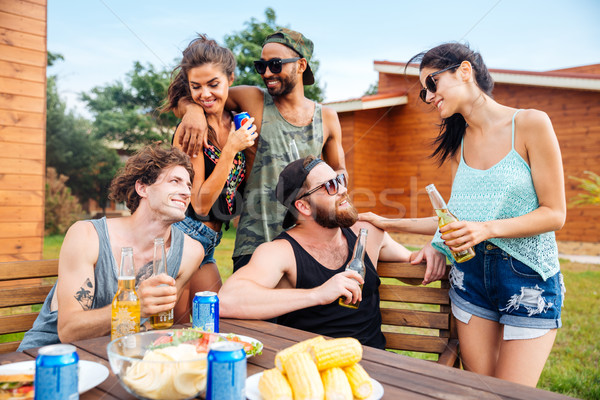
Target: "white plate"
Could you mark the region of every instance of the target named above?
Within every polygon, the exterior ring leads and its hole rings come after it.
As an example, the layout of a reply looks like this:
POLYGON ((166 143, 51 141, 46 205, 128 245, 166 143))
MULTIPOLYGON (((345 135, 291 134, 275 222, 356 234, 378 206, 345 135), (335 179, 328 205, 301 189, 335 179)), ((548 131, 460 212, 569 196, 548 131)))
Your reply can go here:
MULTIPOLYGON (((261 377, 263 373, 261 372, 253 375, 247 378, 246 381, 245 392, 247 399, 252 400, 263 400, 258 388, 258 384, 261 377)), ((371 378, 371 382, 373 387, 373 392, 371 396, 364 400, 377 400, 381 399, 384 393, 383 386, 377 381, 371 378)))
POLYGON ((252 343, 258 350, 256 351, 260 354, 263 349, 263 343, 253 338, 247 336, 230 333, 221 333, 222 337, 234 336, 245 342, 252 343))
MULTIPOLYGON (((89 390, 103 382, 108 377, 109 373, 108 368, 98 363, 80 359, 79 364, 80 371, 78 383, 78 391, 81 394, 89 390)), ((35 361, 25 361, 10 364, 0 365, 0 373, 6 374, 9 373, 26 373, 35 374, 35 361)))

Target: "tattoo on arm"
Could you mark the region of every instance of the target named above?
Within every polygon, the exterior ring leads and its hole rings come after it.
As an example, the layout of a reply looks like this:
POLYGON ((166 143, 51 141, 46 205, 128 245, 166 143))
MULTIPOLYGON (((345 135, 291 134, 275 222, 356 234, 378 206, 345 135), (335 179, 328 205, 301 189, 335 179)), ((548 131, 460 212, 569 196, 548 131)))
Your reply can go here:
POLYGON ((136 275, 136 285, 135 283, 136 288, 138 287, 140 283, 144 281, 146 279, 152 276, 153 272, 153 263, 154 262, 150 261, 139 269, 136 275))
POLYGON ((79 302, 82 307, 84 311, 90 310, 92 305, 94 288, 93 284, 88 277, 75 295, 75 299, 79 302))

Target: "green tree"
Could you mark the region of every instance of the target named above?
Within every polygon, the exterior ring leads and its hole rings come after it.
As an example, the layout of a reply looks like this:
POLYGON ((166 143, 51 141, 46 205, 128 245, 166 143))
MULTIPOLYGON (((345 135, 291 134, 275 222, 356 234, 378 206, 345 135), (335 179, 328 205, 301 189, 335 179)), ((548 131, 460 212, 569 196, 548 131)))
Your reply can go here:
MULTIPOLYGON (((67 110, 65 102, 60 98, 57 87, 57 77, 51 74, 47 79, 46 148, 46 166, 55 168, 58 174, 68 177, 66 184, 72 193, 82 202, 92 199, 96 201, 102 208, 106 208, 108 186, 120 165, 119 157, 115 150, 107 148, 100 140, 94 138, 90 135, 91 125, 89 121, 67 110)), ((48 53, 49 65, 56 60, 63 58, 59 55, 48 53)))
POLYGON ((177 120, 172 112, 161 114, 157 109, 165 99, 170 81, 170 72, 165 69, 157 70, 150 63, 145 66, 135 61, 133 70, 128 73, 124 83, 119 81, 100 87, 93 88, 89 94, 83 93, 82 97, 95 118, 92 127, 92 132, 95 137, 111 142, 127 150, 134 150, 143 145, 159 141, 169 141, 177 120))
MULTIPOLYGON (((237 64, 236 79, 234 85, 249 85, 265 87, 264 83, 261 77, 254 69, 253 61, 260 59, 262 49, 262 45, 267 36, 274 31, 284 27, 277 24, 275 11, 271 8, 265 9, 265 21, 261 22, 253 17, 249 21, 245 22, 245 29, 241 31, 225 36, 225 44, 233 53, 236 57, 237 64)), ((315 84, 304 87, 306 97, 319 102, 324 101, 323 90, 320 86, 317 77, 317 73, 319 66, 319 61, 313 57, 310 63, 311 70, 315 76, 315 84)))
POLYGON ((378 93, 378 86, 379 82, 378 81, 370 85, 366 92, 365 91, 364 95, 373 95, 378 93))

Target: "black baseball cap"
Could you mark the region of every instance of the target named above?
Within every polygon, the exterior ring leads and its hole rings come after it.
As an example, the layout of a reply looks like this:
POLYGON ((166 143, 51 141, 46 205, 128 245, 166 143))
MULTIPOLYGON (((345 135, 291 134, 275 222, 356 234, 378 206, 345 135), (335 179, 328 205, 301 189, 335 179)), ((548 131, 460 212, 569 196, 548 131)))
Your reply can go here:
POLYGON ((285 230, 294 226, 297 220, 297 210, 294 204, 303 185, 310 171, 317 165, 324 162, 321 158, 316 158, 308 163, 305 168, 304 165, 306 158, 302 158, 288 164, 280 174, 276 189, 276 196, 279 202, 284 205, 287 209, 282 225, 285 230))

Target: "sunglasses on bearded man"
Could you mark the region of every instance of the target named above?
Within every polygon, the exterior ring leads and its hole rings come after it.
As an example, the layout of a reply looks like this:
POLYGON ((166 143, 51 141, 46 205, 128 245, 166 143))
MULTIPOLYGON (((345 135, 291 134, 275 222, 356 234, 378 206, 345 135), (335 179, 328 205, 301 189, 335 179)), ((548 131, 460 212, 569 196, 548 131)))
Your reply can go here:
POLYGON ((431 103, 426 100, 427 96, 427 91, 432 93, 436 93, 437 89, 437 83, 433 78, 437 75, 450 70, 460 67, 461 64, 456 64, 430 74, 426 77, 425 82, 425 88, 422 88, 419 95, 421 100, 427 104, 431 103))
POLYGON ((324 183, 310 190, 298 198, 297 201, 312 194, 320 189, 324 187, 329 195, 332 196, 337 194, 339 190, 339 186, 347 187, 347 182, 346 178, 344 174, 337 175, 337 177, 327 181, 324 183))
POLYGON ((293 58, 287 58, 285 59, 275 58, 268 60, 258 60, 254 61, 254 65, 255 69, 258 74, 262 75, 266 72, 267 66, 273 74, 277 74, 281 72, 283 64, 289 63, 297 61, 301 59, 300 57, 295 57, 293 58))

